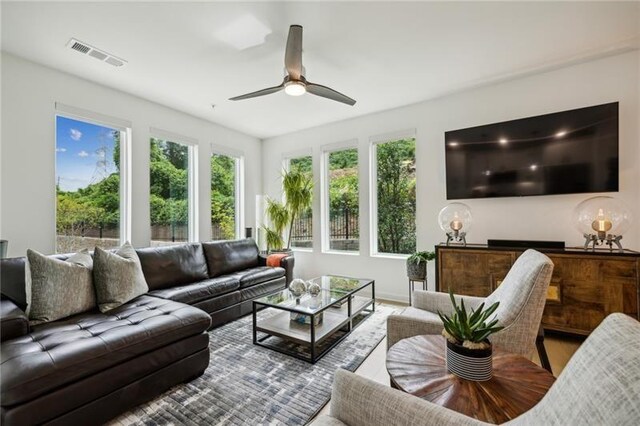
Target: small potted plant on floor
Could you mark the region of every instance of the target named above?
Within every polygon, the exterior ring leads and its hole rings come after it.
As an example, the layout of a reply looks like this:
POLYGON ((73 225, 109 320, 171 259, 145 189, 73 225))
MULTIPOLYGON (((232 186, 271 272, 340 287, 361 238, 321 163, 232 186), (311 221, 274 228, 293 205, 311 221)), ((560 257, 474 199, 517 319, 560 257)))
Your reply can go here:
POLYGON ((492 378, 492 346, 488 337, 504 328, 498 325, 498 319, 490 318, 499 306, 499 301, 484 309, 484 302, 476 310, 466 311, 463 299, 458 307, 452 292, 449 293, 454 310, 453 316, 449 316, 437 311, 444 325, 443 335, 446 339, 446 365, 450 372, 464 379, 474 381, 485 381, 492 378))
POLYGON ((410 280, 422 281, 426 281, 427 273, 427 263, 435 258, 435 252, 431 251, 420 251, 411 255, 407 260, 407 275, 410 280))
POLYGON ((268 197, 266 210, 271 226, 262 225, 266 238, 267 248, 270 253, 277 252, 291 252, 291 232, 296 219, 305 211, 311 207, 313 194, 313 179, 307 174, 298 170, 292 170, 283 173, 283 187, 284 203, 268 197))

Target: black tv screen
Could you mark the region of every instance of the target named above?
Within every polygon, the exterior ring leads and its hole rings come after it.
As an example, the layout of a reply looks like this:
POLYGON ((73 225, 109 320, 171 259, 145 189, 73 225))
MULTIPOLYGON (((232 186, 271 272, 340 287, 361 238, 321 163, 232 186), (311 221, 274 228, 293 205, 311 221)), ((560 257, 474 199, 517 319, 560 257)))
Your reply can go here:
POLYGON ((446 132, 445 139, 447 199, 504 197, 618 191, 618 102, 607 104, 446 132))

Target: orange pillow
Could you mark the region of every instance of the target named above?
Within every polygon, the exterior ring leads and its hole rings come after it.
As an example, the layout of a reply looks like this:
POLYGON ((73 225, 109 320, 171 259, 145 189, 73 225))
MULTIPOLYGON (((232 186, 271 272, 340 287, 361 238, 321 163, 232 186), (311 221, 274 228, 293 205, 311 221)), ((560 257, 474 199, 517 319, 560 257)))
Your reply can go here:
POLYGON ((279 267, 282 259, 288 256, 288 254, 286 253, 279 253, 275 254, 270 254, 267 258, 266 265, 272 267, 279 267))

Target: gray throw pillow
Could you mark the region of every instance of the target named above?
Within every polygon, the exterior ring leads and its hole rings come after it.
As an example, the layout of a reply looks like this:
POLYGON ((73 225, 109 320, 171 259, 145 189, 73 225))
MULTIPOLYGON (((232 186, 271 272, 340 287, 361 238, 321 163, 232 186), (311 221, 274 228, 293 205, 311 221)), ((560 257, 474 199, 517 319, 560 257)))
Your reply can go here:
POLYGON ((98 306, 101 312, 105 312, 120 306, 137 297, 148 292, 148 286, 143 274, 139 258, 134 248, 127 242, 114 253, 108 252, 96 247, 94 253, 94 282, 98 306))
POLYGON ((25 277, 27 304, 27 314, 31 324, 34 325, 48 322, 91 310, 96 307, 96 299, 92 277, 92 258, 86 249, 81 251, 70 257, 66 261, 46 256, 30 249, 27 252, 27 263, 25 277))

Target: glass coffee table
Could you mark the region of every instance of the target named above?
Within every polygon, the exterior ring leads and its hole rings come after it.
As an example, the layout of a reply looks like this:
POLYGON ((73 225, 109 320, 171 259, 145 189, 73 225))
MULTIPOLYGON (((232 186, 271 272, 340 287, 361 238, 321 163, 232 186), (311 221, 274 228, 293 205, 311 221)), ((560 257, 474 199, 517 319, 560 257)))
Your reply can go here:
POLYGON ((316 362, 351 333, 353 329, 375 311, 375 280, 333 276, 323 276, 312 280, 322 287, 318 296, 312 296, 308 293, 296 299, 287 288, 280 291, 253 301, 253 343, 312 363, 316 362), (257 312, 263 308, 271 313, 258 320, 257 312))

